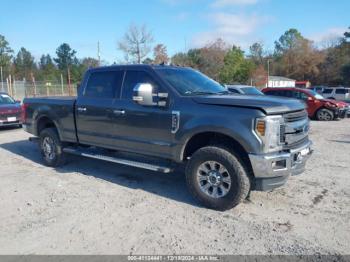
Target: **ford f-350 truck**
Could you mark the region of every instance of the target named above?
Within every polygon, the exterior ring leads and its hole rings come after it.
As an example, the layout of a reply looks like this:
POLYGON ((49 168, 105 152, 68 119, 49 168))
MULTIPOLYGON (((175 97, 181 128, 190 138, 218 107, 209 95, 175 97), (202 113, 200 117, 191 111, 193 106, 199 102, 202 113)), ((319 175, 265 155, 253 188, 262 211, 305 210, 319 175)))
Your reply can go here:
POLYGON ((153 65, 126 65, 120 66, 102 67, 88 70, 79 88, 77 97, 26 98, 23 103, 24 129, 35 136, 45 163, 49 166, 56 167, 63 164, 68 156, 72 154, 165 173, 171 172, 178 167, 185 166, 185 174, 188 187, 193 196, 204 206, 218 210, 226 210, 235 206, 247 197, 251 190, 266 191, 283 185, 291 175, 297 175, 304 171, 306 162, 312 152, 311 143, 308 137, 309 121, 304 103, 291 99, 261 96, 248 96, 230 93, 226 88, 196 70, 175 66, 153 65))

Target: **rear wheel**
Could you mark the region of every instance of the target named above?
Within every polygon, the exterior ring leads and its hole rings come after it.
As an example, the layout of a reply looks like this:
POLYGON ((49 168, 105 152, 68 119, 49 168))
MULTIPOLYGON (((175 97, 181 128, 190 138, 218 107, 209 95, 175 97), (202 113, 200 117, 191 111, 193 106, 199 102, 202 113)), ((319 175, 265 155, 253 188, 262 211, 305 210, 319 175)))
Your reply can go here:
POLYGON ((316 116, 317 120, 322 121, 330 121, 334 119, 334 113, 331 111, 327 109, 323 108, 324 109, 320 109, 317 113, 316 116))
POLYGON ((46 165, 53 167, 56 167, 64 164, 66 159, 64 154, 62 150, 62 145, 63 145, 59 138, 57 131, 55 128, 46 128, 40 132, 39 141, 40 150, 44 161, 46 165))
POLYGON ((186 179, 188 187, 193 196, 203 205, 209 208, 222 211, 230 209, 236 206, 248 196, 250 189, 250 180, 243 162, 233 154, 223 147, 209 146, 200 149, 193 154, 186 167, 186 179))

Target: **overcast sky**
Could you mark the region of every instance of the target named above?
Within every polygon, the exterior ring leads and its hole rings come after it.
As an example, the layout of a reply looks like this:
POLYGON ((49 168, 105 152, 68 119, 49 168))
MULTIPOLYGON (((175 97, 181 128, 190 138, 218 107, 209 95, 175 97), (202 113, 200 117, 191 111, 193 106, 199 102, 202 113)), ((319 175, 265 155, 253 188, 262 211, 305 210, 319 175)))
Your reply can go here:
POLYGON ((317 42, 342 35, 350 23, 349 13, 350 7, 350 0, 215 0, 103 0, 52 0, 48 1, 40 0, 0 0, 1 7, 0 24, 0 34, 4 35, 10 43, 11 47, 17 52, 22 46, 28 49, 37 58, 44 53, 54 54, 56 49, 61 43, 66 42, 77 51, 77 57, 97 57, 97 41, 100 41, 102 59, 111 63, 119 60, 123 57, 117 49, 117 42, 122 36, 130 23, 147 25, 154 35, 155 43, 162 43, 166 45, 170 55, 189 48, 201 46, 219 37, 231 44, 239 45, 246 50, 254 41, 259 41, 265 44, 269 49, 273 48, 274 41, 289 28, 296 28, 305 36, 317 42))

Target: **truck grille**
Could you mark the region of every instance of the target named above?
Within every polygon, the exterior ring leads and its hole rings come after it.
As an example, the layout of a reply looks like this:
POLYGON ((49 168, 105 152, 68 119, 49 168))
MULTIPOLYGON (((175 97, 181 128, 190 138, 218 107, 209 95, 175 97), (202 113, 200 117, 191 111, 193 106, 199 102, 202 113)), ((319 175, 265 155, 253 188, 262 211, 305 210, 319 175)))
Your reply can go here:
POLYGON ((280 130, 280 143, 285 146, 285 149, 293 148, 293 147, 298 145, 308 139, 309 127, 309 122, 308 115, 306 110, 300 110, 300 111, 289 113, 284 115, 284 125, 281 125, 280 130))
POLYGON ((285 122, 289 123, 290 122, 294 122, 302 120, 308 117, 307 111, 306 110, 302 110, 300 111, 289 113, 284 115, 284 118, 285 122))

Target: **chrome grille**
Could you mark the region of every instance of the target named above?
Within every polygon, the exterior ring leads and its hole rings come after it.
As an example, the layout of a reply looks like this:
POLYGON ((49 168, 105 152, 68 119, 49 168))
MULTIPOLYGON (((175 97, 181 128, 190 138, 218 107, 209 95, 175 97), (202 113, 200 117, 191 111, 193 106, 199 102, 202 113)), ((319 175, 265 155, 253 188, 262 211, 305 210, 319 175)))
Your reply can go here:
POLYGON ((293 147, 297 145, 308 137, 309 123, 308 115, 306 110, 299 110, 301 111, 292 112, 284 115, 284 123, 283 128, 281 125, 280 132, 280 143, 284 145, 287 148, 293 147))
POLYGON ((302 120, 308 117, 307 111, 306 110, 302 110, 300 111, 289 113, 284 115, 284 118, 285 122, 294 122, 302 120))

